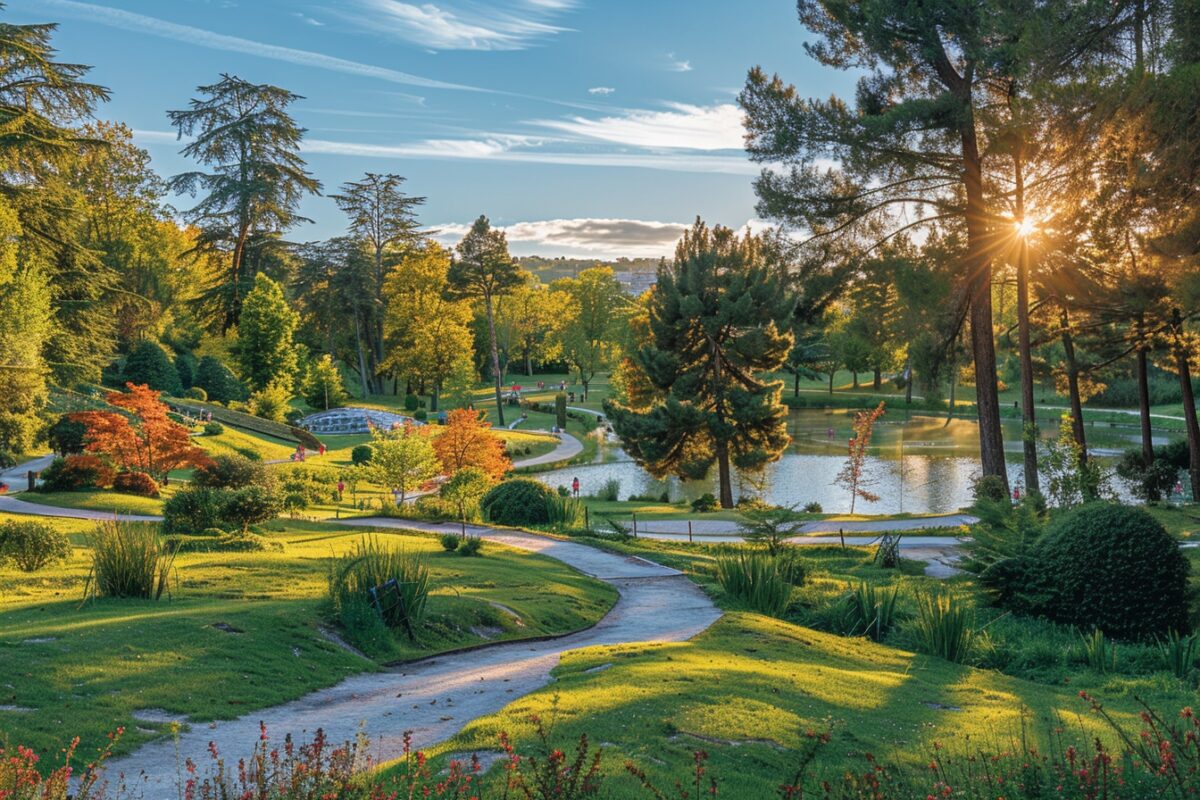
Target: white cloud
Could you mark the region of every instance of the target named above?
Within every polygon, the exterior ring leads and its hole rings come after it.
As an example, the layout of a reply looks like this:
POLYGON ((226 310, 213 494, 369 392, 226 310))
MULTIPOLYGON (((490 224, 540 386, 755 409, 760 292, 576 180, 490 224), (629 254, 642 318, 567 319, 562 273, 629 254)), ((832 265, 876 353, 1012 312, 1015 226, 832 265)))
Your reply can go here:
POLYGON ((96 23, 213 49, 250 55, 293 64, 383 80, 389 82, 431 88, 486 92, 490 90, 418 76, 384 67, 361 63, 319 53, 263 43, 193 27, 119 9, 71 0, 37 0, 43 5, 73 13, 96 23))
POLYGON ((367 29, 388 34, 431 50, 522 50, 534 45, 538 40, 569 30, 550 23, 559 15, 572 7, 573 3, 562 0, 511 0, 484 5, 463 3, 411 3, 398 0, 356 0, 361 11, 347 15, 367 29))
POLYGON ((549 140, 499 136, 495 138, 469 139, 432 139, 405 145, 380 145, 313 139, 305 139, 300 148, 306 153, 390 159, 428 158, 481 160, 517 163, 650 169, 664 171, 757 175, 760 169, 744 157, 695 153, 646 153, 549 151, 544 146, 549 140))
MULTIPOLYGON (((501 227, 514 249, 529 253, 551 251, 558 254, 568 253, 609 258, 624 257, 657 257, 670 255, 689 224, 614 218, 579 218, 521 222, 501 227)), ((453 223, 435 226, 436 237, 448 243, 456 243, 471 227, 466 224, 453 223)))
POLYGON ((317 19, 300 12, 295 12, 294 16, 310 26, 320 27, 324 27, 325 23, 317 19))
POLYGON ((689 72, 693 70, 690 60, 680 59, 676 57, 675 53, 668 53, 667 56, 669 63, 668 69, 672 71, 681 72, 689 72))
POLYGON ((613 87, 601 86, 593 87, 588 89, 588 94, 599 95, 609 95, 614 93, 617 90, 613 87))
POLYGON ((536 123, 547 128, 585 138, 631 146, 649 148, 680 148, 712 151, 710 150, 742 149, 744 132, 741 112, 734 104, 722 104, 705 107, 681 104, 668 104, 669 111, 630 110, 621 115, 593 119, 574 117, 563 120, 543 120, 536 123))

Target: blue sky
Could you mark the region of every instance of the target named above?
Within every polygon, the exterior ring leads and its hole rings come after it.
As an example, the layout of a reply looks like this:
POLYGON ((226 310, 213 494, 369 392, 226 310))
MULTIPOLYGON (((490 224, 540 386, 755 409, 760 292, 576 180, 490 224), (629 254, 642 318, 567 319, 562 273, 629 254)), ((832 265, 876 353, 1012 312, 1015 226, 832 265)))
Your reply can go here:
MULTIPOLYGON (((852 92, 851 77, 819 67, 801 49, 805 34, 791 0, 414 0, 341 0, 321 3, 302 0, 10 0, 5 16, 12 22, 60 22, 56 43, 63 59, 94 65, 92 79, 111 88, 114 98, 97 116, 129 123, 165 176, 186 169, 164 112, 185 106, 197 85, 214 82, 222 71, 281 86, 306 97, 295 106, 296 118, 308 129, 304 155, 327 193, 368 171, 404 174, 410 192, 428 197, 420 220, 449 239, 482 212, 507 229, 513 253, 607 257, 666 255, 681 226, 700 215, 710 222, 742 227, 755 216, 751 181, 757 170, 740 151, 740 121, 734 98, 752 64, 779 72, 810 96, 852 92)), ((315 221, 289 234, 297 242, 341 233, 345 220, 327 196, 307 200, 302 211, 315 221)))

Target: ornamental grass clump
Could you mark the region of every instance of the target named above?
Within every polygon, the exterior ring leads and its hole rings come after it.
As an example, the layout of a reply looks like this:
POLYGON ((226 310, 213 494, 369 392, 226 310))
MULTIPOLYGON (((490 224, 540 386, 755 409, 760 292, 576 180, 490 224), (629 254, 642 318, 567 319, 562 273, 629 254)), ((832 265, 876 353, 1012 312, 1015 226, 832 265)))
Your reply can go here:
POLYGON ((130 522, 115 519, 100 522, 88 540, 93 552, 92 570, 85 586, 85 598, 94 597, 159 599, 168 588, 176 553, 160 539, 156 525, 130 522))
POLYGON ((716 561, 716 577, 725 592, 757 612, 780 618, 789 605, 793 588, 793 563, 758 553, 741 552, 719 557, 716 561))
POLYGON ((896 621, 896 605, 899 593, 898 587, 889 591, 879 589, 873 584, 864 581, 843 597, 837 619, 838 633, 850 636, 866 636, 877 642, 881 641, 893 627, 896 621))
POLYGON ((369 618, 368 609, 389 629, 403 629, 411 641, 417 641, 417 632, 424 618, 429 590, 429 571, 422 559, 403 550, 385 546, 378 537, 364 537, 351 553, 330 563, 329 596, 335 613, 348 629, 354 628, 365 618, 369 618))
POLYGON ((918 616, 913 627, 913 632, 922 651, 956 663, 965 663, 971 654, 976 637, 971 610, 961 601, 941 592, 918 595, 918 616))

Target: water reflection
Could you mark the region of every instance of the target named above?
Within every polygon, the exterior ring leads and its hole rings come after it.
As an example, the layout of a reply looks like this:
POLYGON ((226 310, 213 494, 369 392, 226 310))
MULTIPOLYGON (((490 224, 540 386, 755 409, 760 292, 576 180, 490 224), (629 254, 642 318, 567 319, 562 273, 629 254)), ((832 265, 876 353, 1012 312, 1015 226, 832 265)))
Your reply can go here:
MULTIPOLYGON (((867 472, 870 491, 880 496, 878 503, 857 502, 856 511, 869 514, 952 512, 970 503, 972 482, 979 476, 977 425, 973 420, 944 418, 891 412, 876 425, 867 472)), ((826 512, 849 512, 849 495, 833 483, 845 460, 846 443, 851 433, 852 411, 798 410, 789 415, 789 430, 794 442, 779 462, 769 466, 761 478, 735 476, 734 495, 761 495, 769 502, 786 506, 818 502, 826 512)), ((595 493, 611 478, 621 482, 620 499, 635 495, 656 497, 666 492, 672 501, 693 498, 714 490, 715 475, 700 481, 656 480, 628 458, 615 441, 602 444, 596 463, 542 473, 534 476, 552 486, 567 486, 578 476, 583 494, 595 493)), ((1089 449, 1098 457, 1112 456, 1140 442, 1136 424, 1112 425, 1089 425, 1089 449)), ((1009 479, 1014 487, 1023 483, 1020 456, 1020 422, 1013 420, 1004 423, 1009 479)), ((1042 431, 1043 439, 1057 436, 1057 420, 1052 420, 1042 431)), ((1168 437, 1156 435, 1155 443, 1165 443, 1168 437)))

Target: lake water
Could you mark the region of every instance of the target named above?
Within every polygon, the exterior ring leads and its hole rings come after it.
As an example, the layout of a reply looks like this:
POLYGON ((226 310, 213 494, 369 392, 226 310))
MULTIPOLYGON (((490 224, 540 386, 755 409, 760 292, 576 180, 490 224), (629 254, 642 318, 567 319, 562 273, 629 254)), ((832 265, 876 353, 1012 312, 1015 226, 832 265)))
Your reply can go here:
MULTIPOLYGON (((858 500, 854 511, 868 514, 953 512, 971 503, 972 482, 979 474, 977 423, 970 419, 952 419, 892 410, 876 424, 866 472, 870 490, 881 498, 873 504, 858 500)), ((844 464, 854 411, 842 410, 795 410, 788 415, 792 444, 779 461, 769 466, 759 482, 735 475, 734 495, 758 495, 774 505, 801 505, 816 501, 826 512, 843 513, 850 511, 849 493, 833 482, 844 464)), ((622 500, 634 494, 656 496, 668 491, 671 500, 690 499, 715 490, 715 468, 708 478, 698 481, 656 480, 626 455, 615 438, 609 437, 602 442, 595 462, 533 475, 550 486, 569 486, 574 476, 580 479, 582 495, 597 492, 610 478, 620 481, 622 500)), ((1095 457, 1107 460, 1141 441, 1135 417, 1127 425, 1093 424, 1088 427, 1089 449, 1095 457)), ((1004 421, 1009 480, 1013 486, 1023 484, 1019 420, 1004 421)), ((1057 437, 1057 419, 1041 419, 1043 438, 1057 437)), ((1127 493, 1115 478, 1109 482, 1119 496, 1127 493)), ((1167 443, 1166 434, 1155 434, 1155 444, 1167 443)))

